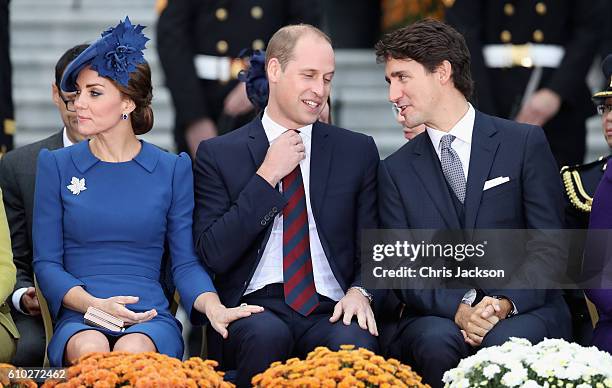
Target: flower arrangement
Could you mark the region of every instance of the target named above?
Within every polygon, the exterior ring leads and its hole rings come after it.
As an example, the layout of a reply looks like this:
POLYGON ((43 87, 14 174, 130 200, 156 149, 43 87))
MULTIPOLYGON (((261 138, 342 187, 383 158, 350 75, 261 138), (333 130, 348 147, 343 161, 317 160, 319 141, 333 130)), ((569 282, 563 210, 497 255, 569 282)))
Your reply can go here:
POLYGON ((233 384, 223 381, 223 373, 213 370, 218 364, 214 361, 194 357, 183 362, 165 355, 153 352, 141 353, 111 352, 109 353, 91 353, 80 358, 76 364, 68 369, 68 379, 64 381, 57 381, 47 380, 43 386, 60 388, 81 387, 112 388, 120 386, 127 386, 143 388, 150 387, 195 387, 226 388, 233 387, 233 384))
POLYGON ((586 348, 574 343, 569 343, 560 339, 546 339, 534 346, 527 339, 512 338, 502 345, 484 348, 474 355, 462 360, 457 367, 445 372, 443 379, 446 388, 471 387, 518 387, 527 388, 550 387, 587 388, 591 387, 602 388, 612 387, 612 355, 598 350, 594 347, 586 348))
POLYGON ((258 388, 267 387, 348 387, 429 387, 421 382, 421 378, 407 366, 394 359, 386 360, 370 351, 362 348, 355 349, 353 345, 343 345, 339 351, 332 351, 325 347, 318 347, 307 355, 306 361, 295 358, 287 360, 285 364, 276 361, 264 372, 253 377, 252 382, 253 386, 258 388))
POLYGON ((18 368, 12 365, 4 363, 0 363, 0 387, 5 388, 36 388, 37 384, 33 380, 29 379, 20 379, 17 383, 15 380, 15 376, 12 376, 18 368))

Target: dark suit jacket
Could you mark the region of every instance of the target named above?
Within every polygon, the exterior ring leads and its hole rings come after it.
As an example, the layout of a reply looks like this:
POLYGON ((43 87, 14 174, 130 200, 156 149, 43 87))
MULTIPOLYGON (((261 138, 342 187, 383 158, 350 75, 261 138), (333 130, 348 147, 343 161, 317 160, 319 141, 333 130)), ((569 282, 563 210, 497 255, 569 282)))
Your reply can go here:
POLYGON ((39 152, 43 147, 51 150, 63 148, 63 131, 59 131, 49 137, 34 143, 16 149, 6 154, 0 161, 0 187, 2 188, 4 204, 11 233, 11 241, 15 264, 17 268, 17 280, 15 288, 34 287, 32 261, 32 225, 33 201, 37 160, 39 152))
MULTIPOLYGON (((235 306, 244 292, 261 258, 276 215, 282 211, 286 201, 281 193, 255 173, 265 158, 269 143, 260 119, 256 118, 250 123, 228 134, 201 143, 195 159, 195 191, 194 238, 199 255, 216 276, 215 285, 224 305, 235 306)), ((313 124, 312 138, 310 188, 312 209, 323 248, 335 276, 344 291, 350 286, 360 284, 360 231, 365 228, 375 228, 377 224, 376 201, 376 177, 379 160, 377 149, 371 137, 317 122, 313 124)))
MULTIPOLYGON (((497 118, 476 111, 464 208, 466 229, 562 229, 563 204, 561 183, 554 158, 541 128, 497 118), (483 191, 485 181, 501 176, 511 177, 509 182, 483 191)), ((379 209, 382 228, 409 229, 461 229, 459 221, 439 161, 428 134, 424 132, 381 163, 379 171, 379 209)), ((520 314, 531 313, 540 316, 550 327, 559 326, 564 335, 569 329, 569 313, 559 290, 484 290, 489 295, 503 295, 509 297, 515 304, 520 314)), ((453 319, 462 297, 467 290, 439 290, 401 290, 400 297, 407 305, 407 314, 422 315, 435 315, 453 319)), ((525 249, 528 255, 537 250, 537 240, 525 249)))

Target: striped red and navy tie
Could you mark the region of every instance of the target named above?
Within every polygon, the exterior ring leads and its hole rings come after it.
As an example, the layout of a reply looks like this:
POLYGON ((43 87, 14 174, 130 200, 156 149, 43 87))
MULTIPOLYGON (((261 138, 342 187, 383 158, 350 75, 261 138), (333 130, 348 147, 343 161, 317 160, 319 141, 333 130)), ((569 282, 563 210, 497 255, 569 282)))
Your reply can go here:
POLYGON ((310 248, 308 220, 305 192, 299 164, 292 172, 282 179, 283 189, 283 194, 288 201, 283 210, 283 268, 285 301, 289 306, 302 315, 307 316, 320 304, 316 291, 314 281, 310 248))

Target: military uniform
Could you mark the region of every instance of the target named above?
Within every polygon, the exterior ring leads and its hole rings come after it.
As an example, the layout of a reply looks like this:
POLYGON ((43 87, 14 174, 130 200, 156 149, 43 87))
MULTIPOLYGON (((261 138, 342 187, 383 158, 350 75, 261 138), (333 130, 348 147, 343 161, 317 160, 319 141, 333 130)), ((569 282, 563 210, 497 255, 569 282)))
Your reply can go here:
MULTIPOLYGON (((565 192, 565 223, 567 229, 588 229, 590 215, 593 196, 604 173, 609 156, 601 157, 597 160, 586 164, 571 166, 565 166, 560 170, 565 192)), ((582 290, 566 290, 564 295, 572 313, 573 336, 575 341, 581 345, 589 346, 592 335, 592 324, 582 290)), ((570 266, 569 273, 577 274, 581 272, 582 258, 587 235, 579 232, 572 232, 569 248, 570 266)))
POLYGON ((166 79, 166 85, 171 93, 175 109, 175 139, 179 151, 186 151, 185 130, 190 124, 204 118, 210 118, 215 121, 220 133, 239 127, 252 117, 229 118, 222 114, 225 96, 237 85, 236 75, 242 68, 242 61, 235 60, 243 49, 264 49, 270 37, 282 26, 301 22, 318 25, 320 18, 320 9, 318 1, 292 0, 228 0, 222 1, 175 0, 168 1, 159 18, 157 26, 157 37, 158 51, 166 79))
POLYGON ((0 0, 0 156, 9 151, 13 148, 13 136, 15 129, 13 101, 12 102, 11 67, 9 52, 10 41, 9 38, 9 0, 0 0))
POLYGON ((605 171, 607 162, 610 156, 602 156, 595 161, 581 165, 569 166, 564 166, 561 171, 565 191, 566 207, 566 224, 568 229, 584 229, 588 228, 593 196, 598 185, 605 171))
MULTIPOLYGON (((612 155, 599 157, 596 161, 585 164, 570 166, 565 166, 560 170, 565 192, 565 223, 567 229, 588 229, 594 194, 604 174, 608 160, 612 155)), ((590 317, 584 301, 584 296, 581 290, 567 290, 565 295, 572 312, 572 316, 576 341, 583 345, 588 345, 592 336, 592 329, 590 317)), ((587 236, 582 233, 574 232, 570 241, 569 248, 570 265, 569 273, 580 274, 582 269, 582 259, 587 236)), ((594 104, 604 104, 607 98, 612 98, 612 55, 608 55, 602 63, 602 70, 607 86, 605 90, 595 93, 593 97, 594 104)), ((601 114, 612 114, 602 110, 601 114)), ((604 123, 610 120, 606 117, 604 123)))
POLYGON ((482 112, 511 119, 519 112, 526 93, 530 95, 528 86, 531 78, 532 92, 548 87, 561 97, 562 102, 559 112, 544 125, 545 132, 559 166, 583 163, 585 148, 585 119, 595 113, 585 79, 601 40, 601 29, 605 21, 605 0, 584 1, 580 0, 455 0, 446 11, 446 21, 464 34, 472 56, 472 73, 475 83, 475 103, 482 112))

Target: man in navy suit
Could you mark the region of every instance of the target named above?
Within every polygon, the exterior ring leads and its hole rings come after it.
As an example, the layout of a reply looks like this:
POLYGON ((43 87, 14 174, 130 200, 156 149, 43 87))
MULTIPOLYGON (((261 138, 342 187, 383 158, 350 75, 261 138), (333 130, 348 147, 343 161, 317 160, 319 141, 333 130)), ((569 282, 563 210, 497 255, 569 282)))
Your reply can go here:
MULTIPOLYGON (((427 19, 387 34, 375 45, 378 61, 384 62, 390 102, 397 104, 409 127, 425 124, 426 130, 381 163, 379 171, 379 213, 382 227, 390 229, 561 229, 563 209, 562 190, 554 158, 541 128, 489 116, 475 110, 468 101, 473 88, 470 72, 470 57, 464 38, 447 24, 427 19)), ((430 385, 441 388, 443 373, 480 348, 500 344, 512 336, 526 338, 536 343, 546 337, 570 337, 570 314, 558 290, 536 290, 444 289, 426 290, 404 289, 397 293, 406 306, 392 353, 414 367, 430 385)), ((524 249, 524 255, 534 254, 530 250, 541 248, 541 241, 530 241, 524 249)))
MULTIPOLYGON (((370 304, 372 295, 361 286, 359 237, 361 229, 377 227, 376 181, 379 158, 373 138, 316 121, 329 95, 335 68, 334 54, 329 39, 323 32, 309 25, 295 25, 281 28, 271 39, 267 47, 266 68, 269 84, 269 102, 263 113, 249 124, 223 136, 200 143, 195 162, 195 188, 196 202, 194 230, 197 251, 205 263, 215 274, 215 285, 225 306, 260 305, 266 309, 228 326, 228 334, 222 342, 221 364, 226 368, 237 368, 237 386, 248 386, 253 375, 266 369, 271 362, 304 355, 319 345, 337 349, 344 343, 377 350, 376 325, 370 304)), ((221 339, 210 338, 209 350, 221 339)))

